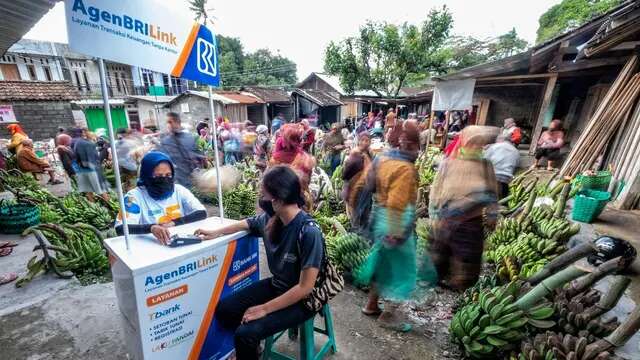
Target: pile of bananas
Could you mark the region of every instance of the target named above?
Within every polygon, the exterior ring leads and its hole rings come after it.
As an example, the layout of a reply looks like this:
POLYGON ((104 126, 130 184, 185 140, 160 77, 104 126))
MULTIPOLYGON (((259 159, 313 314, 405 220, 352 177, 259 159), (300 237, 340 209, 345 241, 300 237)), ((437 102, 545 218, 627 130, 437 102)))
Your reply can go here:
POLYGON ((341 191, 343 187, 344 182, 342 178, 343 171, 344 167, 344 164, 342 164, 337 167, 336 168, 332 174, 331 179, 332 184, 334 189, 337 191, 341 191))
POLYGON ((546 259, 550 260, 565 250, 564 246, 550 239, 544 239, 532 233, 523 233, 513 242, 497 246, 494 250, 485 251, 485 257, 489 262, 496 263, 508 257, 514 257, 522 264, 530 262, 536 262, 541 259, 546 259))
POLYGON ((523 222, 516 219, 510 218, 504 218, 497 224, 496 228, 488 237, 486 243, 486 249, 493 249, 501 245, 508 244, 514 241, 526 229, 523 229, 523 222))
POLYGON ((576 337, 569 334, 562 334, 549 331, 545 333, 536 335, 533 341, 528 340, 523 342, 519 354, 510 356, 510 360, 606 360, 615 358, 609 351, 605 351, 598 353, 588 350, 589 340, 584 337, 576 337))
POLYGON ((71 278, 74 274, 79 275, 86 274, 101 275, 109 271, 109 261, 105 250, 102 245, 103 239, 99 230, 89 225, 83 224, 70 225, 42 224, 26 229, 22 236, 34 234, 39 244, 34 248, 34 252, 41 251, 43 257, 33 256, 27 264, 27 274, 19 279, 16 283, 17 288, 23 286, 40 273, 51 271, 63 278, 71 278))
POLYGON ((332 237, 327 237, 326 242, 327 255, 333 264, 344 271, 350 271, 360 266, 365 260, 369 254, 370 246, 367 240, 354 233, 348 233, 332 237))
POLYGON ((240 220, 255 215, 258 198, 258 194, 252 186, 248 184, 241 183, 232 189, 223 193, 223 202, 225 213, 225 217, 231 219, 240 220))
POLYGON ((495 274, 482 274, 479 278, 473 287, 466 289, 462 295, 457 297, 453 305, 453 310, 455 311, 460 308, 464 306, 473 302, 477 302, 481 291, 488 288, 492 288, 498 286, 498 280, 495 274))
POLYGON ((41 187, 34 177, 29 174, 26 174, 17 169, 13 169, 9 170, 0 169, 0 185, 3 190, 13 192, 18 189, 25 190, 37 190, 41 188, 41 187))
POLYGON ((100 230, 105 230, 109 228, 113 225, 115 219, 110 210, 95 202, 91 202, 81 194, 77 193, 72 193, 64 197, 62 201, 65 211, 63 221, 70 224, 77 223, 82 223, 91 225, 100 230))
POLYGON ((518 278, 523 279, 527 279, 540 271, 550 261, 546 258, 532 262, 528 262, 524 264, 520 267, 520 272, 519 270, 518 278))
POLYGON ((63 211, 56 207, 50 205, 49 203, 44 202, 37 205, 40 210, 40 219, 41 223, 61 223, 63 220, 65 215, 63 211))
POLYGON ((550 304, 544 303, 527 310, 520 309, 516 302, 517 292, 520 286, 519 282, 512 282, 508 285, 484 290, 479 294, 477 302, 466 305, 456 312, 451 322, 450 331, 455 341, 463 347, 466 355, 475 358, 496 358, 497 353, 507 350, 526 335, 526 328, 527 324, 537 328, 548 328, 554 325, 554 322, 546 320, 553 315, 554 309, 550 304))
POLYGON ((542 205, 540 206, 534 207, 528 215, 527 218, 529 222, 535 224, 541 222, 545 220, 552 219, 554 214, 554 208, 548 205, 542 205))
POLYGON ((580 232, 580 225, 576 223, 572 224, 567 220, 563 218, 562 219, 556 218, 548 218, 535 222, 535 232, 542 237, 559 242, 563 242, 567 240, 572 236, 580 232))

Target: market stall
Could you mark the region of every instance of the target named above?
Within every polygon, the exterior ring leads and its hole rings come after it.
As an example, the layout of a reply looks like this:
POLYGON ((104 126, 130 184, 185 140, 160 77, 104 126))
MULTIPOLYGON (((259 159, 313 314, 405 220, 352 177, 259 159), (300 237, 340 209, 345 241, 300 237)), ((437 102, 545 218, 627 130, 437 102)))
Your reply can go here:
MULTIPOLYGON (((243 233, 236 233, 213 240, 187 246, 173 248, 161 245, 150 234, 130 236, 130 250, 126 248, 124 237, 109 238, 104 242, 109 251, 114 282, 129 352, 136 359, 223 359, 233 350, 233 334, 219 327, 216 321, 215 311, 218 301, 259 279, 258 259, 258 239, 243 233)), ((192 234, 198 228, 214 229, 230 224, 234 220, 209 218, 198 222, 175 227, 171 229, 172 234, 192 234)))

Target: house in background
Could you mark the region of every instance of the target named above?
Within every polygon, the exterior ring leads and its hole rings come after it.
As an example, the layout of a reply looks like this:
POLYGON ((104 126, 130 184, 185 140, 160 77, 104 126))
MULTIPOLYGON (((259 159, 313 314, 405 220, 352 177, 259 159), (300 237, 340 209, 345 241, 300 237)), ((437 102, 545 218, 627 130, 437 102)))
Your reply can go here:
MULTIPOLYGON (((71 101, 80 99, 80 93, 67 82, 57 81, 46 82, 42 81, 15 81, 1 80, 0 85, 0 103, 6 113, 10 113, 29 135, 33 139, 37 141, 51 138, 55 136, 59 127, 69 128, 75 126, 71 101)), ((2 119, 2 123, 12 122, 8 115, 6 119, 2 119)))
MULTIPOLYGON (((75 110, 76 108, 83 111, 85 124, 81 123, 83 119, 76 119, 77 126, 87 127, 90 130, 94 132, 99 129, 107 129, 107 124, 102 99, 82 99, 71 102, 75 110)), ((114 131, 129 128, 129 121, 125 101, 122 99, 110 99, 109 102, 112 123, 114 131)))
MULTIPOLYGON (((256 114, 255 117, 261 119, 259 123, 264 124, 270 127, 271 121, 277 114, 282 114, 285 120, 290 121, 296 120, 294 106, 290 96, 286 91, 278 88, 251 86, 253 87, 243 87, 241 91, 251 94, 264 102, 262 110, 262 115, 256 114)), ((254 116, 253 114, 249 114, 250 117, 254 116)))
POLYGON ((129 108, 127 111, 130 127, 133 129, 141 130, 141 128, 154 129, 164 128, 164 119, 169 110, 165 105, 177 97, 175 96, 163 96, 134 95, 126 97, 126 102, 129 108))
MULTIPOLYGON (((212 95, 216 117, 221 116, 228 119, 230 122, 237 123, 249 120, 256 124, 261 124, 264 102, 260 99, 248 93, 237 91, 214 91, 212 95)), ((198 122, 211 118, 208 92, 187 90, 164 105, 170 111, 180 114, 184 124, 189 124, 194 129, 198 122)), ((158 123, 161 130, 167 126, 162 122, 158 123)))
POLYGON ((188 81, 183 79, 174 77, 168 74, 164 74, 150 70, 134 66, 132 66, 131 69, 132 80, 135 91, 134 95, 151 96, 174 96, 184 93, 188 88, 188 81))
POLYGON ((316 126, 320 127, 329 128, 332 123, 341 121, 341 107, 344 105, 333 93, 322 90, 304 89, 297 88, 292 91, 292 96, 295 106, 297 119, 307 119, 316 126))
POLYGON ((31 81, 60 81, 65 80, 63 73, 62 63, 57 55, 55 46, 50 42, 23 39, 13 45, 0 59, 0 80, 9 80, 14 81, 18 80, 31 81))

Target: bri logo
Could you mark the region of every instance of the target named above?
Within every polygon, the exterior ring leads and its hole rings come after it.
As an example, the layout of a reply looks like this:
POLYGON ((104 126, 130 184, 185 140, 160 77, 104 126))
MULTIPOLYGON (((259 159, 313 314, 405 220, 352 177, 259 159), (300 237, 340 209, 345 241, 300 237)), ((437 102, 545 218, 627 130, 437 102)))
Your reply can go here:
POLYGON ((198 71, 204 74, 209 75, 214 77, 217 76, 216 55, 217 50, 214 44, 202 38, 198 38, 196 46, 197 46, 197 63, 198 71))
POLYGON ((113 14, 108 11, 92 6, 86 7, 83 0, 74 0, 72 11, 75 13, 82 13, 83 15, 88 17, 91 22, 98 23, 103 22, 124 28, 152 38, 170 45, 177 46, 176 36, 171 32, 160 31, 160 26, 147 23, 124 14, 113 14))
POLYGON ((150 321, 153 321, 164 317, 171 314, 179 311, 180 309, 180 304, 175 304, 175 305, 171 307, 161 311, 156 311, 149 314, 149 317, 150 321))

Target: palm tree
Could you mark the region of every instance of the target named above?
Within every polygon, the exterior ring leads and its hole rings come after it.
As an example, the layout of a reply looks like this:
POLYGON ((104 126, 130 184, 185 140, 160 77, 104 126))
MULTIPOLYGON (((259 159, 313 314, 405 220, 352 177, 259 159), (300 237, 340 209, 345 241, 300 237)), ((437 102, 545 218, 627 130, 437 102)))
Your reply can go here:
POLYGON ((212 21, 208 13, 214 8, 207 8, 207 0, 189 0, 189 9, 194 12, 195 16, 195 21, 202 21, 202 23, 206 25, 208 21, 212 21))

